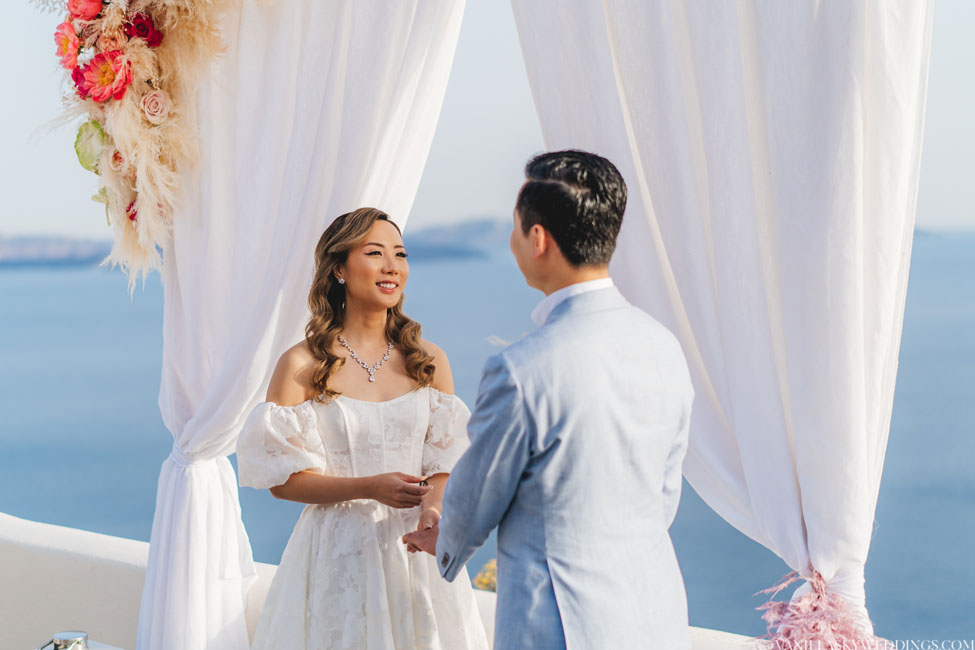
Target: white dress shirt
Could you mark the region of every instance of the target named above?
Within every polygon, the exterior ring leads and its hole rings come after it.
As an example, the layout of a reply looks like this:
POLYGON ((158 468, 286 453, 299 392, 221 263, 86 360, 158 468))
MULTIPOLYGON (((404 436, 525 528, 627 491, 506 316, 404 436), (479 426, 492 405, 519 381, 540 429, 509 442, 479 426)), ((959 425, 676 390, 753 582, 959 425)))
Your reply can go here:
POLYGON ((558 304, 571 297, 591 291, 613 287, 615 282, 609 277, 572 284, 562 288, 546 296, 532 311, 531 318, 536 326, 541 326, 558 304))

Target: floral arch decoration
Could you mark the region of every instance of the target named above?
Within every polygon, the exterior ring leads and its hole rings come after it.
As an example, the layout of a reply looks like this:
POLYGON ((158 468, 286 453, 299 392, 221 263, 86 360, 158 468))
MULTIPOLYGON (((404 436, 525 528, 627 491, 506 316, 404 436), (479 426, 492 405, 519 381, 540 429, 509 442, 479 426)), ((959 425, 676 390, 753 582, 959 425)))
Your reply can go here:
POLYGON ((144 276, 161 265, 161 253, 171 238, 173 216, 179 204, 180 170, 197 162, 196 139, 192 125, 196 83, 210 60, 224 49, 217 24, 221 14, 235 0, 35 0, 36 5, 53 12, 64 11, 64 19, 55 29, 56 54, 66 72, 65 116, 84 119, 78 130, 74 146, 81 166, 98 175, 98 192, 91 198, 105 205, 107 221, 113 232, 113 248, 105 262, 121 267, 128 275, 130 290, 140 272, 144 276))

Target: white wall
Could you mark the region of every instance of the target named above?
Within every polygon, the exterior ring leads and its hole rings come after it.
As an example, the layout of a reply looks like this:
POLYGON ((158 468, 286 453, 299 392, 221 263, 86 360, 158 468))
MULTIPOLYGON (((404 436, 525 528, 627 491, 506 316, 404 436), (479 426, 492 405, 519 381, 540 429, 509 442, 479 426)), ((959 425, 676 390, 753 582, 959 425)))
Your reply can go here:
MULTIPOLYGON (((36 648, 58 631, 85 630, 91 640, 127 649, 134 648, 139 607, 148 553, 147 543, 21 519, 0 513, 0 648, 15 650, 36 648)), ((695 650, 728 650, 744 647, 747 638, 720 632, 692 628, 695 650)), ((275 566, 258 563, 259 579, 249 594, 247 613, 249 630, 252 636, 275 566)), ((495 600, 494 593, 476 591, 479 609, 492 637, 495 600)))

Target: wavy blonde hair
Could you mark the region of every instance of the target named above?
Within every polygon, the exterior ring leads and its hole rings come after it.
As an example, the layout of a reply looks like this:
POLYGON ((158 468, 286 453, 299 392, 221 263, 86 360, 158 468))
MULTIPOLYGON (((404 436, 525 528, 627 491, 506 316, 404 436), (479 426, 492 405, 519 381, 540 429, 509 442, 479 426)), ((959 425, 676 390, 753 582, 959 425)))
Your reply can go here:
MULTIPOLYGON (((311 377, 318 401, 327 401, 339 394, 328 386, 328 379, 344 364, 345 359, 331 352, 344 325, 346 293, 345 286, 336 282, 335 269, 346 261, 351 250, 364 243, 371 228, 378 221, 386 221, 399 229, 386 213, 374 208, 364 207, 337 217, 322 235, 315 250, 316 268, 308 299, 311 317, 305 329, 305 340, 317 363, 311 377)), ((397 305, 387 310, 386 336, 404 355, 407 374, 421 386, 431 385, 435 372, 434 358, 420 345, 422 327, 402 312, 403 296, 397 305)))

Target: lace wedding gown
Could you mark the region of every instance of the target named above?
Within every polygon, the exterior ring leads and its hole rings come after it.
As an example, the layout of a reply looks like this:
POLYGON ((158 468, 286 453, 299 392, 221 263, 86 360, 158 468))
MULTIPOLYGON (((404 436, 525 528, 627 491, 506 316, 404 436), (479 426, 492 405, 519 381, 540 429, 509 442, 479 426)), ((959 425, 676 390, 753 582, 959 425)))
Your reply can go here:
MULTIPOLYGON (((395 509, 371 500, 358 500, 329 505, 309 505, 303 510, 284 552, 260 617, 252 648, 274 650, 362 649, 375 650, 435 649, 440 650, 487 649, 488 645, 467 574, 450 583, 441 578, 433 557, 424 553, 409 554, 400 537, 416 528, 420 508, 395 509)), ((265 402, 256 407, 247 420, 237 446, 240 485, 264 489, 283 484, 292 473, 311 469, 332 476, 366 476, 395 471, 427 476, 450 470, 468 444, 465 425, 471 414, 459 398, 425 387, 386 402, 365 402, 340 395, 327 404, 310 401, 288 408, 265 402)))

